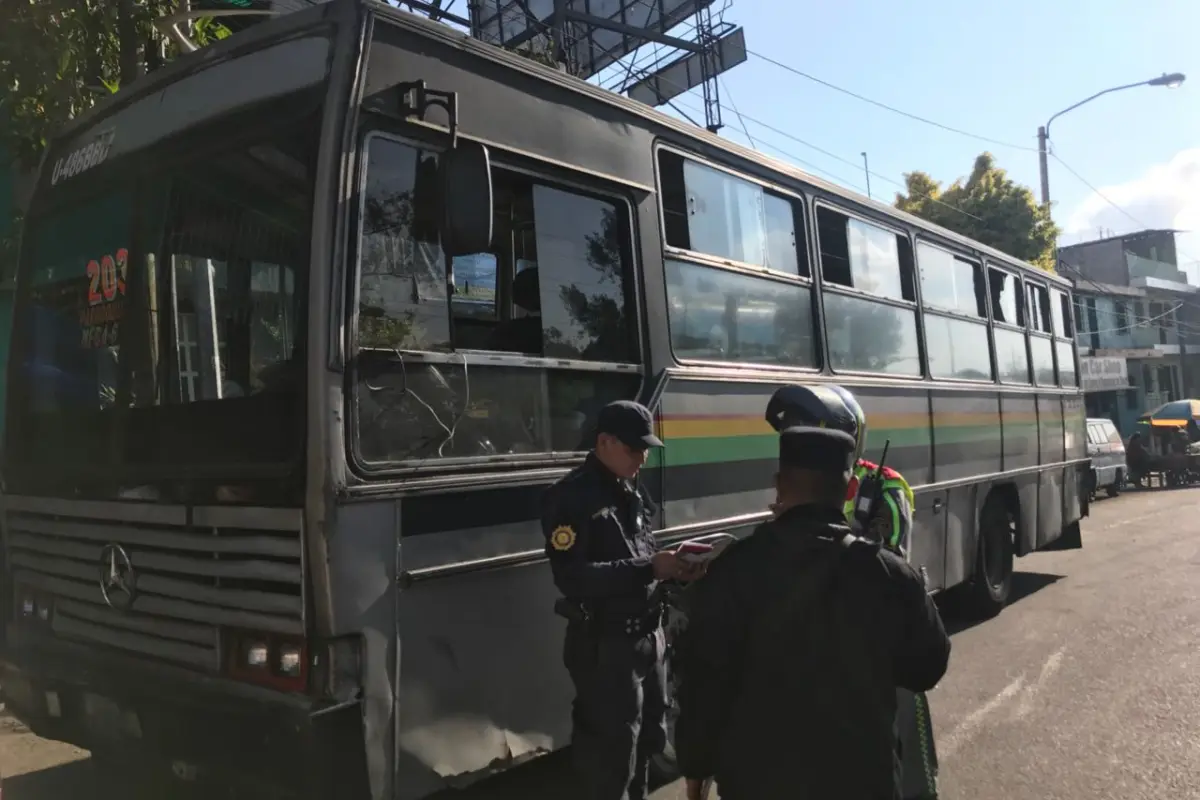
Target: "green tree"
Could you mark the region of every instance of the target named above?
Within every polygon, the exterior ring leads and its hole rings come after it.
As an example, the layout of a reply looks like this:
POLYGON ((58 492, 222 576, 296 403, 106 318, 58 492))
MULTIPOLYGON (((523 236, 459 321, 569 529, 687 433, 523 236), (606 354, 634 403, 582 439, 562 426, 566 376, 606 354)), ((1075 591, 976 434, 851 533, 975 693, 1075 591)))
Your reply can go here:
POLYGON ((896 207, 1052 272, 1055 264, 1055 242, 1061 230, 1053 222, 1048 207, 1037 204, 1031 190, 1014 182, 1003 169, 996 166, 992 154, 985 152, 976 158, 972 172, 966 181, 957 180, 945 189, 927 173, 917 171, 905 174, 907 193, 897 193, 896 207))
MULTIPOLYGON (((0 150, 15 161, 1 166, 23 172, 35 169, 51 135, 71 120, 146 71, 155 69, 175 52, 154 29, 152 22, 177 5, 175 0, 0 0, 0 133, 0 150)), ((194 36, 200 42, 222 37, 212 20, 205 19, 194 25, 194 36)), ((11 260, 18 220, 14 220, 9 232, 0 242, 0 257, 11 260)))
POLYGON ((27 167, 35 166, 49 136, 69 120, 92 107, 97 100, 135 79, 142 72, 159 66, 167 48, 151 23, 174 5, 173 0, 12 0, 0 4, 0 69, 5 77, 0 86, 0 107, 6 122, 0 129, 6 147, 27 167))

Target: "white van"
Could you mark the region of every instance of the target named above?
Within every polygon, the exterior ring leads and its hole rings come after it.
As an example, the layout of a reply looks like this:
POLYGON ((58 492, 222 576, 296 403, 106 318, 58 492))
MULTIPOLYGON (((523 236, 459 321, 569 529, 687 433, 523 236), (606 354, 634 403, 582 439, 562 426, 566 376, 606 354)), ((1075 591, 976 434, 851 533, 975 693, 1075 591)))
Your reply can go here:
POLYGON ((1104 418, 1088 418, 1086 422, 1088 439, 1087 452, 1091 462, 1091 479, 1090 490, 1093 495, 1103 487, 1111 498, 1117 496, 1123 487, 1128 473, 1125 447, 1119 432, 1111 420, 1104 418))

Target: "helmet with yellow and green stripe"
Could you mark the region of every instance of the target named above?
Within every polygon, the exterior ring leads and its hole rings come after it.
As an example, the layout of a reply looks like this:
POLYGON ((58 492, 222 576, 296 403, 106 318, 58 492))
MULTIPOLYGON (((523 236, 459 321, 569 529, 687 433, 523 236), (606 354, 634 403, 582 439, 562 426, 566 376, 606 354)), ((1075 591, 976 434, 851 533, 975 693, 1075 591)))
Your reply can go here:
POLYGON ((853 394, 841 386, 829 384, 794 384, 781 387, 770 398, 766 412, 766 420, 777 432, 793 427, 819 427, 835 429, 847 433, 856 441, 855 460, 861 459, 865 449, 867 428, 864 412, 853 394))

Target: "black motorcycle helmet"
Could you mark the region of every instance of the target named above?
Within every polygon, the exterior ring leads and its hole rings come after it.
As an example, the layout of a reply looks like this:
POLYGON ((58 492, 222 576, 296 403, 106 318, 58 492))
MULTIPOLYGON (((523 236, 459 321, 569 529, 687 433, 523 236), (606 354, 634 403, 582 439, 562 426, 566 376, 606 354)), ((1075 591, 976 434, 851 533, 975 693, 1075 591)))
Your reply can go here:
POLYGON ((840 386, 819 384, 805 385, 795 384, 782 387, 775 391, 768 403, 765 416, 767 422, 778 432, 790 427, 800 426, 829 428, 844 432, 855 438, 856 443, 855 460, 861 459, 865 446, 867 429, 863 410, 851 392, 840 386))

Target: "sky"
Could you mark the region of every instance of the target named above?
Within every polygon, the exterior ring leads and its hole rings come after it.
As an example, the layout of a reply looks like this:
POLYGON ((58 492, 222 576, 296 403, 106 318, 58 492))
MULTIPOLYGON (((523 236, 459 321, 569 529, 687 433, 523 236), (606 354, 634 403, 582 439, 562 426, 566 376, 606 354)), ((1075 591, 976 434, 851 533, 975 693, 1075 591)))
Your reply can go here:
MULTIPOLYGON (((842 0, 818 3, 769 0, 715 0, 724 20, 744 27, 750 58, 720 78, 725 136, 864 193, 866 188, 861 152, 868 153, 873 197, 892 202, 906 171, 923 170, 945 185, 968 174, 976 155, 987 149, 1000 166, 1040 196, 1035 132, 1053 114, 1101 90, 1179 71, 1191 77, 1179 89, 1140 87, 1106 95, 1056 119, 1051 129, 1052 151, 1049 178, 1053 215, 1064 231, 1060 245, 1148 228, 1176 228, 1196 231, 1179 237, 1180 261, 1200 283, 1200 46, 1200 3, 1195 0, 1011 0, 983 3, 942 0, 842 0), (765 61, 762 56, 909 113, 1004 143, 998 144, 939 129, 848 96, 765 61)), ((678 99, 682 111, 703 121, 699 90, 678 99)))
MULTIPOLYGON (((713 0, 712 17, 743 27, 750 56, 719 79, 725 136, 858 191, 868 190, 860 153, 867 152, 872 196, 892 202, 906 172, 921 169, 946 185, 968 175, 976 156, 987 149, 1014 180, 1029 186, 1040 200, 1036 132, 1052 115, 1102 90, 1180 71, 1190 77, 1180 88, 1139 87, 1105 95, 1056 119, 1051 129, 1050 190, 1053 217, 1063 230, 1060 246, 1153 227, 1190 230, 1177 238, 1181 266, 1200 285, 1200 46, 1200 0, 1014 0, 975 2, 953 0, 713 0), (886 105, 993 141, 952 132, 889 111, 787 71, 786 66, 886 105)), ((699 88, 676 99, 679 111, 664 107, 665 112, 704 121, 699 88)), ((602 16, 621 3, 647 4, 648 0, 590 0, 589 9, 602 16)), ((553 0, 528 0, 535 14, 552 9, 553 0)), ((465 14, 466 0, 451 0, 450 9, 465 14)), ((487 0, 483 6, 509 5, 513 0, 487 0)), ((672 33, 684 36, 691 20, 672 33)))

